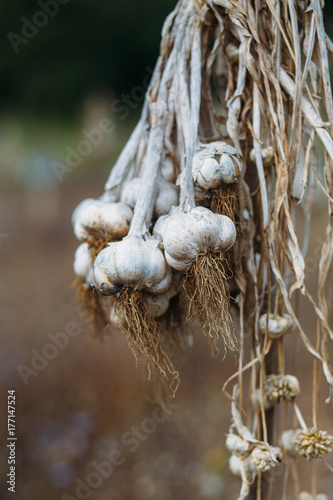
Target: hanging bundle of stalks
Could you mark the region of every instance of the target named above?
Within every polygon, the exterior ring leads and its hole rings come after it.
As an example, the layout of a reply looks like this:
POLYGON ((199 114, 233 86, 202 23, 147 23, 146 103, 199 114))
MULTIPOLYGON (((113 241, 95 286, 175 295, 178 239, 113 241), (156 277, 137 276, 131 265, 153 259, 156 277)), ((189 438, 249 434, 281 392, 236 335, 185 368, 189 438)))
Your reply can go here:
MULTIPOLYGON (((149 366, 167 378, 178 376, 169 358, 168 334, 160 328, 181 290, 187 298, 185 318, 197 313, 212 344, 221 336, 226 346, 240 351, 238 372, 225 383, 224 392, 241 408, 255 395, 249 422, 253 443, 260 443, 254 464, 268 454, 265 464, 277 464, 267 411, 271 412, 277 389, 279 401, 292 406, 299 421, 303 418, 294 400, 300 389, 290 398, 283 396, 284 384, 273 387, 274 394, 268 391, 267 379, 284 380, 284 334, 289 331, 300 338, 314 364, 313 428, 317 428, 317 385, 320 368, 328 384, 330 399, 333 388, 333 380, 327 345, 333 334, 328 322, 327 281, 333 250, 333 106, 329 75, 328 52, 333 52, 333 44, 325 33, 321 0, 180 0, 163 27, 160 55, 147 93, 140 120, 114 167, 99 200, 85 200, 73 215, 75 235, 85 244, 85 265, 76 265, 76 272, 95 293, 113 297, 108 311, 128 338, 132 347, 148 360, 149 366), (317 187, 327 201, 327 225, 318 266, 318 292, 316 298, 308 289, 306 264, 312 207, 317 187), (316 339, 309 337, 297 307, 300 294, 308 301, 317 318, 316 339), (295 228, 295 210, 297 206, 303 211, 303 228, 295 228), (232 326, 229 283, 236 298, 232 305, 236 328, 232 326), (237 377, 239 381, 232 394, 226 393, 227 384, 237 377), (279 367, 272 366, 270 360, 276 351, 279 367), (250 394, 243 394, 247 376, 249 380, 250 394), (252 343, 245 352, 245 340, 249 337, 252 343)), ((248 475, 241 460, 242 490, 239 499, 245 499, 249 493, 248 475)), ((262 474, 269 469, 268 465, 261 468, 257 480, 259 491, 262 474)), ((243 437, 244 425, 238 421, 238 433, 243 437)))

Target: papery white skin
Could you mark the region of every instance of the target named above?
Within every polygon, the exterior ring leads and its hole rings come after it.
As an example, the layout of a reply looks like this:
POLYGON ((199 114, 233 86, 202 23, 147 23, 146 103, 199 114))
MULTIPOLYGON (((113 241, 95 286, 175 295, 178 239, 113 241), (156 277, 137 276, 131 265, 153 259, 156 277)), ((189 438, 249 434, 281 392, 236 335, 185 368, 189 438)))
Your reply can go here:
POLYGON ((254 475, 258 474, 257 473, 257 469, 253 463, 251 457, 251 456, 245 459, 243 459, 239 456, 233 455, 232 454, 229 460, 229 468, 232 474, 236 475, 237 476, 241 476, 242 474, 242 461, 245 467, 246 475, 250 480, 254 475))
POLYGON ((151 236, 142 237, 138 236, 132 236, 126 238, 120 242, 110 243, 109 246, 101 251, 96 258, 93 270, 94 281, 101 293, 110 294, 118 293, 124 287, 130 288, 134 290, 146 291, 156 294, 162 294, 169 288, 172 278, 172 272, 165 259, 162 252, 158 247, 158 240, 151 236))
POLYGON ((266 334, 266 325, 267 327, 267 335, 272 339, 277 339, 287 333, 295 330, 295 326, 290 316, 287 313, 283 316, 274 316, 273 314, 269 314, 268 321, 267 320, 267 314, 265 314, 260 317, 259 322, 259 328, 260 332, 264 335, 266 334))
POLYGON ((74 263, 73 268, 74 268, 74 272, 77 276, 89 281, 92 268, 91 259, 88 244, 83 242, 77 249, 75 253, 74 259, 74 263))
POLYGON ((130 223, 133 217, 133 213, 130 207, 123 203, 105 203, 99 200, 91 199, 86 199, 80 203, 73 213, 72 217, 72 221, 74 228, 74 232, 77 238, 82 241, 89 240, 91 237, 85 227, 103 232, 113 240, 119 240, 126 236, 129 230, 130 223))
POLYGON ((284 431, 280 439, 281 445, 285 450, 288 453, 294 456, 298 456, 298 452, 296 449, 295 444, 295 440, 299 433, 303 430, 299 428, 300 429, 291 429, 284 431))
POLYGON ((210 252, 225 252, 234 244, 236 237, 236 229, 231 219, 226 216, 215 214, 208 209, 203 207, 198 207, 191 209, 187 212, 182 211, 180 207, 173 209, 169 216, 160 229, 163 233, 163 242, 165 253, 165 257, 170 266, 179 271, 185 271, 193 260, 200 254, 210 252))
POLYGON ((218 141, 202 146, 194 155, 192 167, 192 173, 194 181, 203 188, 208 189, 215 189, 223 182, 227 184, 236 183, 242 172, 242 164, 239 158, 238 158, 236 149, 229 145, 221 141, 218 141))
MULTIPOLYGON (((204 188, 195 183, 194 188, 195 203, 200 203, 211 198, 211 192, 204 188)), ((184 188, 185 180, 185 172, 180 173, 177 178, 176 184, 178 187, 179 185, 182 190, 184 188)))
MULTIPOLYGON (((262 159, 264 167, 269 167, 273 165, 274 163, 274 150, 272 146, 267 146, 269 147, 263 148, 261 150, 262 159)), ((254 148, 250 153, 250 157, 251 161, 256 162, 256 158, 254 148)))
MULTIPOLYGON (((162 178, 158 180, 156 198, 154 206, 153 215, 156 218, 169 213, 172 207, 177 206, 179 202, 179 195, 177 187, 171 183, 162 178)), ((134 208, 138 198, 140 191, 143 187, 141 178, 134 178, 124 186, 121 196, 121 200, 126 203, 132 208, 134 208)))

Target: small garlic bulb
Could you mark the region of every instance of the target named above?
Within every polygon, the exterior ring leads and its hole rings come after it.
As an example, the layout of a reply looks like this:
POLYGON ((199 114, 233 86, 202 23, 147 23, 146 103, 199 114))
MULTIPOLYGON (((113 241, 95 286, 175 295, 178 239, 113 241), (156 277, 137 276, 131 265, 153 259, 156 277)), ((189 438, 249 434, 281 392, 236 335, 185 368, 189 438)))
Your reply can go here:
MULTIPOLYGON (((266 410, 283 400, 286 401, 292 401, 300 392, 300 386, 297 378, 291 375, 270 375, 265 377, 263 387, 263 405, 266 410)), ((254 405, 260 408, 261 396, 260 389, 257 389, 253 394, 251 398, 254 405)))
MULTIPOLYGON (((178 188, 173 184, 160 177, 158 181, 157 193, 154 207, 153 216, 157 218, 163 215, 168 214, 172 207, 178 205, 179 201, 179 197, 178 188)), ((121 201, 128 204, 132 208, 134 208, 138 198, 140 191, 143 187, 141 178, 134 178, 126 184, 121 195, 121 201)))
POLYGON ((298 451, 296 450, 295 441, 298 434, 302 432, 302 429, 289 429, 285 431, 284 431, 280 439, 281 445, 285 451, 289 454, 293 456, 297 456, 298 455, 298 451))
POLYGON ((223 182, 227 184, 235 183, 241 174, 242 170, 242 164, 237 155, 236 149, 229 145, 220 141, 216 141, 201 147, 194 155, 192 167, 193 180, 201 187, 205 189, 215 189, 223 182))
MULTIPOLYGON (((263 164, 264 167, 269 167, 273 165, 274 165, 274 150, 272 146, 269 146, 261 149, 261 152, 263 164)), ((251 161, 256 162, 256 158, 254 149, 252 149, 250 153, 250 157, 251 161)))
POLYGON ((236 45, 232 43, 230 43, 226 46, 225 51, 225 52, 230 63, 233 63, 238 62, 239 58, 239 46, 236 45))
POLYGON ((227 435, 226 442, 226 447, 230 453, 239 456, 243 456, 248 454, 253 447, 253 446, 254 445, 235 434, 231 433, 227 435))
POLYGON ((98 254, 94 264, 93 273, 94 282, 99 289, 101 293, 111 295, 117 293, 124 287, 130 288, 134 290, 145 291, 155 294, 162 294, 169 288, 172 278, 172 272, 165 259, 162 252, 158 247, 158 241, 155 237, 147 236, 145 238, 138 236, 131 236, 119 242, 112 243, 98 254))
POLYGON ((245 467, 245 472, 248 479, 251 480, 257 473, 257 469, 253 462, 251 458, 251 456, 244 459, 239 456, 235 455, 231 455, 230 459, 229 460, 229 468, 232 474, 236 475, 237 476, 241 476, 242 474, 242 462, 243 464, 244 469, 245 467))
POLYGON ((74 267, 74 272, 77 276, 82 278, 88 281, 92 268, 91 260, 89 250, 88 243, 82 243, 77 249, 75 253, 74 262, 73 269, 74 267))
POLYGON ((165 253, 165 257, 170 266, 178 271, 185 271, 193 260, 200 254, 210 252, 225 252, 234 244, 236 237, 236 229, 231 219, 226 216, 215 214, 208 209, 203 207, 197 207, 185 212, 178 207, 173 209, 168 218, 158 224, 158 230, 162 236, 165 253))
POLYGON ((275 316, 270 313, 267 321, 267 314, 265 314, 260 317, 259 322, 259 328, 260 332, 264 335, 266 334, 266 327, 267 329, 267 334, 269 338, 273 339, 277 339, 281 337, 287 333, 295 330, 295 326, 290 316, 287 313, 283 316, 275 316))
POLYGON ((128 232, 133 213, 129 206, 123 203, 105 203, 99 200, 91 199, 86 199, 80 203, 73 213, 72 220, 75 235, 79 240, 84 241, 91 239, 92 237, 88 230, 102 232, 107 235, 112 240, 119 240, 126 236, 128 232))
POLYGON ((333 448, 333 436, 328 434, 328 432, 320 430, 313 428, 306 431, 302 430, 302 431, 298 433, 295 439, 295 448, 299 456, 305 458, 309 461, 316 459, 321 459, 323 454, 330 453, 333 448))
POLYGON ((271 447, 270 445, 269 449, 264 449, 257 447, 252 451, 251 455, 252 461, 257 470, 257 471, 266 472, 273 468, 277 466, 280 461, 281 463, 282 456, 282 452, 280 448, 276 447, 271 447))

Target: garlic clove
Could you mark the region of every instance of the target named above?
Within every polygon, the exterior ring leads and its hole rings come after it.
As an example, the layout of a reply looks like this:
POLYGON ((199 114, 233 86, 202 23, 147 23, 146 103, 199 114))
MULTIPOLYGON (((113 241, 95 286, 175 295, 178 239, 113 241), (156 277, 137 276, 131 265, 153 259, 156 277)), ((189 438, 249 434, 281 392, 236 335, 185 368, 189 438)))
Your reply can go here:
POLYGON ((174 183, 176 179, 176 172, 174 164, 170 156, 166 156, 162 164, 161 169, 161 174, 165 180, 171 183, 174 183))
POLYGON ((172 277, 172 272, 165 259, 162 252, 158 247, 158 240, 150 236, 143 237, 133 236, 124 239, 120 242, 112 243, 98 254, 94 266, 94 278, 97 286, 101 289, 103 284, 112 294, 112 287, 127 287, 135 290, 146 291, 159 294, 164 292, 170 285, 172 277))
POLYGON ((73 213, 72 220, 74 228, 74 232, 77 238, 82 241, 88 241, 94 237, 90 234, 90 230, 101 232, 109 236, 111 240, 119 240, 126 236, 128 232, 133 213, 129 206, 123 203, 105 203, 99 200, 87 199, 80 203, 73 213))
POLYGON ((164 215, 169 213, 173 206, 177 206, 179 202, 179 193, 177 187, 171 183, 161 178, 158 183, 157 197, 156 197, 153 214, 156 219, 164 215))
POLYGON ((290 316, 287 313, 283 316, 275 316, 270 313, 267 321, 267 314, 265 314, 260 317, 259 322, 259 328, 260 332, 264 335, 266 334, 266 327, 267 329, 267 335, 272 339, 277 339, 284 335, 284 334, 295 330, 295 326, 290 316))
POLYGON ((141 189, 142 185, 142 179, 138 177, 132 179, 124 185, 124 187, 121 194, 121 201, 129 206, 133 209, 134 208, 138 198, 138 195, 141 189))

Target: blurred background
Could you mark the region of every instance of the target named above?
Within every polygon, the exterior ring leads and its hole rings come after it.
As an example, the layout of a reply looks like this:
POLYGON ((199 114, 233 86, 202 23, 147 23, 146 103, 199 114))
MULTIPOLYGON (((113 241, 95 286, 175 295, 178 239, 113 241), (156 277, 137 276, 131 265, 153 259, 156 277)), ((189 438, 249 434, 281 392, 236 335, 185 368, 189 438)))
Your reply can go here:
MULTIPOLYGON (((156 404, 149 398, 143 368, 135 366, 135 361, 119 332, 110 331, 104 344, 91 338, 87 322, 76 305, 72 264, 77 243, 72 233, 70 218, 73 210, 83 198, 100 196, 109 172, 138 118, 147 85, 159 51, 160 33, 164 19, 175 5, 175 0, 144 1, 66 0, 14 1, 2 0, 0 78, 0 197, 1 335, 0 361, 1 419, 1 472, 7 471, 7 437, 6 398, 8 389, 15 389, 17 402, 17 471, 16 498, 23 500, 69 500, 75 498, 138 500, 204 499, 237 498, 240 481, 228 472, 228 454, 223 446, 230 421, 230 404, 221 392, 222 384, 235 369, 235 360, 232 356, 212 358, 205 341, 199 333, 195 335, 194 344, 183 361, 182 382, 175 400, 170 403, 167 420, 157 418, 156 404), (117 450, 113 471, 99 468, 117 450), (114 125, 101 135, 100 127, 106 118, 114 125), (55 339, 66 339, 54 349, 55 339), (67 330, 74 332, 71 337, 61 334, 67 330), (48 358, 43 360, 40 355, 46 351, 48 358)), ((322 206, 319 199, 314 211, 314 221, 309 254, 313 261, 309 282, 315 286, 318 245, 323 234, 322 206)), ((297 368, 305 383, 310 383, 309 359, 299 346, 297 368)), ((320 474, 322 490, 327 491, 332 483, 332 474, 322 466, 320 474)), ((332 33, 333 6, 330 2, 325 8, 326 27, 332 33)), ((1 498, 14 498, 7 490, 5 474, 1 474, 1 498)), ((307 329, 315 331, 315 319, 309 315, 307 329)), ((331 419, 332 413, 323 411, 323 427, 331 419)), ((311 395, 304 394, 303 405, 311 405, 311 395)), ((310 489, 310 479, 305 476, 303 489, 310 489)), ((301 312, 308 314, 306 306, 301 302, 301 312)), ((284 473, 281 465, 276 475, 284 473)), ((304 464, 305 473, 311 467, 304 464)))

